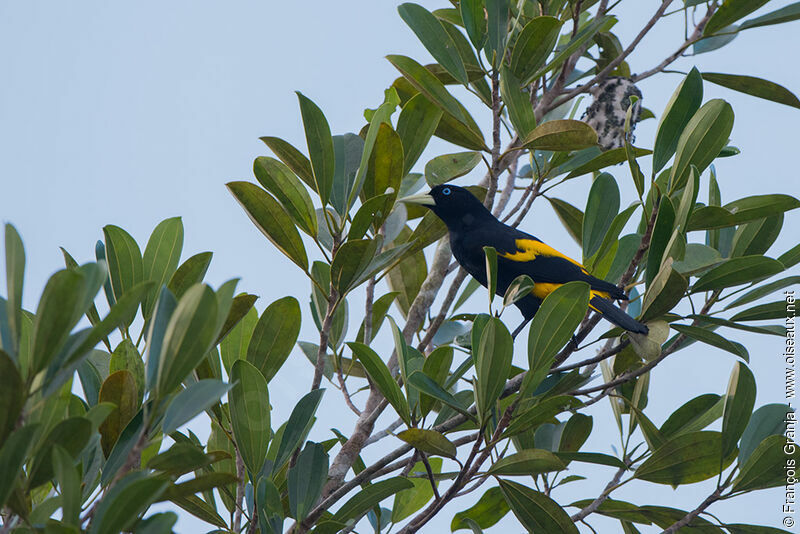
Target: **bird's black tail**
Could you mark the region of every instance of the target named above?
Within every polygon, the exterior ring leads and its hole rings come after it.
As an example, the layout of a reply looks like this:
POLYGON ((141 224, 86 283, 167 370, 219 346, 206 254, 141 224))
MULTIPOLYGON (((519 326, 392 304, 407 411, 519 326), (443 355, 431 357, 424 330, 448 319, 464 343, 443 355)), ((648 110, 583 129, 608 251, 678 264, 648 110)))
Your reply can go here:
POLYGON ((595 295, 590 301, 590 305, 599 312, 609 321, 615 325, 620 327, 628 331, 641 334, 647 334, 649 331, 648 327, 636 320, 620 309, 610 300, 595 295))

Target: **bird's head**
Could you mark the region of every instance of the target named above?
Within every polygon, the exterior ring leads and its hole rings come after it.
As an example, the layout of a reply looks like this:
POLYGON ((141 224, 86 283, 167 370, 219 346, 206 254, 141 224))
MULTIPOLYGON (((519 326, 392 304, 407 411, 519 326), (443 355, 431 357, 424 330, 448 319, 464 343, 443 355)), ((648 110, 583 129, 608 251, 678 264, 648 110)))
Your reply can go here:
POLYGON ((462 187, 449 184, 434 186, 428 193, 413 195, 400 199, 401 202, 420 204, 430 208, 450 229, 464 223, 465 218, 475 220, 490 214, 481 201, 468 190, 462 187))

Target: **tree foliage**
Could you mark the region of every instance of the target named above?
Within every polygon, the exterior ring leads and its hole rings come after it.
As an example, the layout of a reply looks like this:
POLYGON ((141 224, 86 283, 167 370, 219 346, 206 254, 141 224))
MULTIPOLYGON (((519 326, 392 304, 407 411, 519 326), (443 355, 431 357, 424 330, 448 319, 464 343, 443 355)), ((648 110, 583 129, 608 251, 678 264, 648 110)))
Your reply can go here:
MULTIPOLYGON (((254 294, 238 293, 236 278, 214 289, 203 281, 212 253, 195 254, 182 262, 183 226, 179 217, 162 221, 142 248, 122 227, 105 226, 94 260, 80 264, 64 249, 65 268, 50 276, 34 312, 22 307, 26 252, 14 226, 5 225, 6 297, 0 300, 0 500, 4 532, 170 533, 178 517, 175 512, 148 513, 152 505, 166 501, 224 532, 337 532, 368 524, 378 533, 399 524, 400 532, 416 532, 460 495, 481 490, 478 502, 453 513, 451 530, 489 528, 511 511, 523 529, 540 533, 572 532, 598 514, 619 521, 621 530, 701 528, 703 532, 767 532, 766 527, 732 525, 699 515, 718 501, 785 484, 783 422, 789 406, 755 406, 756 387, 747 347, 724 336, 731 329, 785 337, 783 290, 798 281, 785 273, 800 262, 798 246, 774 258, 765 255, 782 230, 783 214, 800 206, 798 199, 775 191, 724 202, 713 161, 739 153, 730 143, 735 114, 728 102, 703 98, 704 81, 797 108, 799 99, 783 86, 747 75, 689 71, 663 111, 642 109, 636 82, 660 73, 690 48, 697 54, 720 48, 742 31, 800 19, 795 5, 748 19, 766 1, 686 2, 673 9, 697 20, 685 41, 659 65, 633 76, 626 60, 646 33, 666 15, 672 1, 664 0, 636 39, 624 48, 612 30, 625 9, 607 1, 462 0, 432 12, 414 3, 401 4, 399 14, 433 57, 431 65, 398 54, 386 57, 399 73, 358 134, 334 135, 324 113, 308 96, 297 93, 308 153, 275 136, 261 138, 274 155, 254 160, 255 180, 229 182, 226 187, 255 225, 310 280, 309 310, 290 295, 256 311, 254 294), (432 213, 398 203, 398 197, 470 174, 484 161, 488 170, 471 188, 495 214, 516 226, 546 199, 583 253, 583 262, 591 274, 631 290, 630 314, 649 324, 649 336, 598 330, 599 316, 587 310, 588 288, 583 283, 568 283, 547 297, 529 328, 527 348, 512 339, 501 312, 533 288, 531 279, 516 280, 501 303, 489 302, 488 313, 458 313, 478 285, 451 266, 445 227, 432 213), (675 406, 660 426, 647 415, 649 380, 659 363, 695 342, 736 357, 725 392, 658 400, 675 406), (664 484, 677 488, 716 477, 716 489, 691 511, 613 498, 622 485, 664 484), (310 361, 308 388, 285 422, 271 417, 270 383, 297 345, 310 361), (594 425, 586 407, 607 400, 619 430, 620 448, 614 456, 584 447, 594 425), (355 428, 315 443, 307 437, 324 433, 315 416, 323 395, 359 414, 355 428), (601 495, 586 495, 577 489, 584 463, 607 467, 610 481, 601 495), (363 448, 392 433, 405 443, 367 465, 360 455, 363 448), (658 116, 658 132, 650 149, 631 145, 635 123, 658 116), (591 92, 611 113, 576 120, 577 96, 591 92), (557 196, 561 183, 580 179, 588 191, 584 209, 557 196), (207 443, 181 427, 202 414, 212 427, 207 443), (450 152, 419 161, 433 136, 455 145, 450 152), (301 318, 313 320, 320 337, 298 342, 301 318), (488 106, 493 122, 481 126, 467 109, 476 104, 488 106), (382 433, 375 428, 379 415, 392 412, 397 421, 382 433), (638 200, 627 207, 619 205, 621 189, 634 191, 638 200)), ((493 250, 486 253, 490 281, 493 250)))

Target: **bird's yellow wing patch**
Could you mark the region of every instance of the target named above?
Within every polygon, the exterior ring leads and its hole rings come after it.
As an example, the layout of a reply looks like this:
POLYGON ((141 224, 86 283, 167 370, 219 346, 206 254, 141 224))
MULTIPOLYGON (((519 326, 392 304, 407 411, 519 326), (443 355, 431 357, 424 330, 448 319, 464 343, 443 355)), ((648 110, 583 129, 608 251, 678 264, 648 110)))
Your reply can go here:
POLYGON ((534 261, 538 256, 549 257, 558 257, 567 260, 580 268, 584 273, 588 274, 585 268, 578 262, 572 259, 546 244, 542 242, 531 239, 517 239, 515 241, 518 251, 512 254, 506 253, 499 254, 503 257, 517 262, 534 261))
MULTIPOLYGON (((557 283, 538 283, 534 282, 534 287, 531 292, 531 295, 536 298, 542 300, 563 284, 557 283)), ((590 293, 590 299, 594 297, 609 298, 609 296, 607 292, 592 290, 590 293)), ((589 306, 597 311, 591 304, 589 306)))

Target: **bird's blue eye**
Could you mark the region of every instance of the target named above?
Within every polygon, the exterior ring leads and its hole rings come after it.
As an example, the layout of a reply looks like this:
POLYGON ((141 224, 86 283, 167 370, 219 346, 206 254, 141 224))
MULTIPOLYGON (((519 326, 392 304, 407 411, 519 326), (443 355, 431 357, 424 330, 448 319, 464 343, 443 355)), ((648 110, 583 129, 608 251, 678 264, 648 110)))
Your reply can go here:
POLYGON ((446 196, 451 194, 451 189, 449 188, 445 188, 442 190, 442 194, 446 196))

